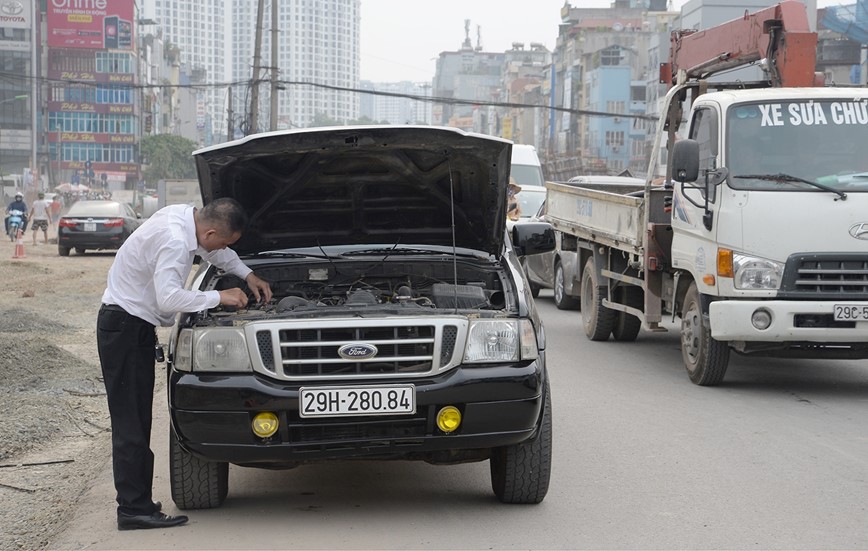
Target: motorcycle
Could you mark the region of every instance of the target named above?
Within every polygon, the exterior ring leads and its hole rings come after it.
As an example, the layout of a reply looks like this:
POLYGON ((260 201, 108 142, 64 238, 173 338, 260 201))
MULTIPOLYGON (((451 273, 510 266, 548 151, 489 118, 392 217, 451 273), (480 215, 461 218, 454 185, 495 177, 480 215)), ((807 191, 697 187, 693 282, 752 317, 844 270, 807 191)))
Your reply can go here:
POLYGON ((17 238, 19 230, 23 228, 24 224, 24 212, 17 210, 10 210, 8 217, 8 233, 10 240, 14 242, 17 238))

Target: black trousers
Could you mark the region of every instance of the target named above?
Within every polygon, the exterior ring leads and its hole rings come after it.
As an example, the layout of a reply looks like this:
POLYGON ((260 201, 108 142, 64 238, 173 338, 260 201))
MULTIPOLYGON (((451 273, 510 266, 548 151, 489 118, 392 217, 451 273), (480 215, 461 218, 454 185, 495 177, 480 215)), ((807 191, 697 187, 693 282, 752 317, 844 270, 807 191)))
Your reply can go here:
POLYGON ((117 493, 118 512, 132 515, 151 514, 154 510, 152 495, 154 456, 150 448, 153 394, 155 379, 155 356, 156 334, 154 326, 138 317, 132 316, 116 305, 102 305, 97 318, 97 343, 100 362, 106 390, 112 429, 112 459, 114 482, 117 493))

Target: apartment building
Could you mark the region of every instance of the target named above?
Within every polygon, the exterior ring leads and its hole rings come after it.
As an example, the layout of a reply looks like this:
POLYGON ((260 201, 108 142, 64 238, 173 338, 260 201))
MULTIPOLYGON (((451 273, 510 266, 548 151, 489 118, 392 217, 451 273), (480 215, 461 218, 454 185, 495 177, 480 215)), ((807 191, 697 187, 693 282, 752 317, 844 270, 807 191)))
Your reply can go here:
POLYGON ((236 83, 233 87, 233 103, 239 135, 269 130, 271 95, 271 68, 276 66, 280 83, 277 89, 277 129, 309 127, 318 114, 338 121, 347 122, 359 118, 359 94, 353 91, 360 86, 360 0, 277 0, 277 49, 276 64, 272 62, 272 0, 264 1, 258 78, 264 80, 260 83, 256 128, 249 128, 251 117, 250 113, 257 21, 257 2, 250 0, 229 0, 231 4, 230 32, 232 47, 226 58, 231 63, 231 81, 236 83))

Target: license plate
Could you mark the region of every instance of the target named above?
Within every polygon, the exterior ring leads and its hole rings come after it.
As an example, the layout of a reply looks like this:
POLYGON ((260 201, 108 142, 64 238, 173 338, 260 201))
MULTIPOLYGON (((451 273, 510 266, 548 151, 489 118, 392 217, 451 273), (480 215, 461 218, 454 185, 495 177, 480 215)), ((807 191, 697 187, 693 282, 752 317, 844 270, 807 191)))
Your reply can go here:
POLYGON ((834 321, 868 321, 868 304, 852 304, 846 305, 836 304, 834 307, 834 321))
POLYGON ((385 385, 379 386, 312 387, 300 389, 300 405, 299 412, 301 417, 325 417, 375 415, 411 414, 416 412, 415 395, 415 387, 411 385, 385 385))
POLYGON ((96 230, 96 223, 94 222, 84 222, 84 231, 89 232, 95 232, 96 230))

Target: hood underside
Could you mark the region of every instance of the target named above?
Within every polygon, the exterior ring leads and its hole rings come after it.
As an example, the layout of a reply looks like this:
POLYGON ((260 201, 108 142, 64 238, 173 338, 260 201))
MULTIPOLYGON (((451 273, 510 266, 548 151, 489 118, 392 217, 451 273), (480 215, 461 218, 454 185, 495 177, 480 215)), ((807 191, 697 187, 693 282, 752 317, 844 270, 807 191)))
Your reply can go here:
POLYGON ((361 126, 264 133, 194 152, 204 203, 228 196, 242 203, 251 222, 233 249, 241 255, 288 248, 350 244, 454 245, 499 255, 503 245, 507 185, 512 142, 443 127, 399 126, 361 126))

